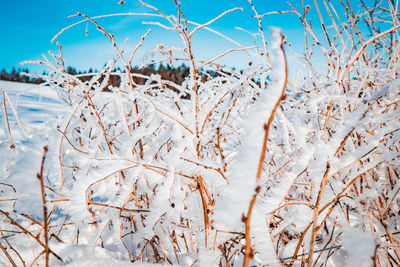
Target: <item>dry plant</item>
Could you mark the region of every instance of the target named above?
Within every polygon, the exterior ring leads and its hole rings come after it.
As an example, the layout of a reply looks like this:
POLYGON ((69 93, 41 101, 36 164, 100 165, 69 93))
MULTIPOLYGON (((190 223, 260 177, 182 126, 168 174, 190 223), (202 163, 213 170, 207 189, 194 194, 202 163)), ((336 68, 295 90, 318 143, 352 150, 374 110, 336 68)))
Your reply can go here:
MULTIPOLYGON (((308 76, 305 82, 293 84, 293 90, 298 92, 293 99, 284 102, 281 106, 282 116, 287 119, 287 137, 282 138, 281 134, 275 136, 274 142, 285 153, 272 153, 266 173, 270 178, 269 183, 278 182, 294 169, 302 170, 292 180, 284 198, 278 207, 268 213, 269 230, 278 256, 284 265, 329 265, 340 261, 342 251, 349 253, 348 265, 358 264, 356 255, 348 240, 354 238, 357 246, 357 234, 350 235, 348 228, 361 231, 370 236, 370 251, 358 257, 358 261, 363 258, 373 257, 374 266, 398 265, 400 261, 398 248, 399 206, 399 131, 398 101, 399 97, 398 64, 399 50, 397 8, 391 1, 380 3, 368 8, 361 0, 359 8, 347 2, 341 1, 341 7, 345 12, 345 17, 339 16, 331 2, 323 0, 323 6, 329 15, 329 28, 323 18, 318 1, 314 1, 313 5, 319 16, 324 35, 318 37, 306 18, 311 6, 303 5, 301 9, 292 8, 304 26, 306 47, 306 56, 301 58, 307 67, 308 76), (326 60, 324 73, 318 74, 312 63, 312 54, 321 53, 326 60), (298 123, 304 123, 306 131, 298 132, 298 123), (294 214, 302 212, 302 220, 294 214)), ((272 188, 277 185, 266 186, 272 188)))
MULTIPOLYGON (((365 255, 376 266, 397 266, 400 262, 400 254, 398 237, 400 224, 399 137, 399 24, 397 6, 391 1, 376 3, 370 7, 360 0, 360 7, 340 0, 341 6, 334 6, 329 0, 313 1, 311 5, 291 6, 291 10, 259 14, 252 2, 248 1, 257 21, 262 46, 243 46, 211 28, 211 24, 240 9, 234 8, 203 24, 192 22, 185 17, 179 1, 174 1, 177 15, 168 15, 157 8, 139 0, 151 13, 114 15, 144 15, 158 20, 146 23, 177 33, 183 42, 181 48, 159 45, 148 53, 155 55, 157 63, 178 64, 185 63, 190 66, 190 75, 180 86, 157 75, 146 76, 132 72, 136 52, 151 34, 150 30, 145 33, 132 51, 127 54, 98 20, 107 16, 92 17, 79 13, 73 16, 83 19, 61 31, 53 41, 70 28, 81 23, 92 24, 110 40, 117 54, 87 83, 66 72, 60 43, 59 53, 35 62, 49 67, 49 74, 43 77, 48 85, 56 88, 69 106, 68 115, 48 136, 38 176, 40 183, 39 202, 42 213, 33 209, 27 212, 20 210, 21 192, 14 188, 12 175, 5 175, 1 184, 5 196, 0 211, 2 215, 0 248, 5 255, 0 260, 15 266, 23 265, 68 263, 74 261, 75 249, 89 248, 90 253, 105 253, 109 256, 132 261, 167 264, 213 266, 263 265, 332 266, 358 263, 365 255), (273 30, 273 40, 269 45, 263 31, 262 18, 276 14, 298 17, 304 29, 305 53, 299 56, 279 30, 273 30), (237 46, 207 60, 199 60, 193 52, 193 36, 200 30, 211 31, 237 46), (245 52, 251 60, 245 70, 237 71, 215 63, 232 52, 245 52), (293 53, 304 66, 302 78, 288 75, 286 53, 293 53), (317 12, 323 35, 317 34, 307 17, 312 12, 317 12), (105 90, 111 74, 121 75, 121 87, 105 90), (352 246, 352 242, 364 242, 362 255, 352 246), (116 64, 124 65, 124 72, 112 72, 116 64), (146 78, 145 85, 135 84, 135 78, 146 78), (327 11, 328 21, 323 15, 327 11)), ((8 126, 8 144, 14 149, 11 131, 8 126)), ((3 109, 7 115, 6 98, 3 90, 3 109)), ((149 58, 145 58, 142 64, 156 64, 149 58)))

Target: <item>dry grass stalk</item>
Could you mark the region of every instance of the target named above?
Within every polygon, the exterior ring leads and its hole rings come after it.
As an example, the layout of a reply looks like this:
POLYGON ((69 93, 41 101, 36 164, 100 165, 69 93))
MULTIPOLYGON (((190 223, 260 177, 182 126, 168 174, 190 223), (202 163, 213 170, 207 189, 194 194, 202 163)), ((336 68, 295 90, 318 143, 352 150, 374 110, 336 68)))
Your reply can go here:
POLYGON ((6 256, 10 262, 13 267, 16 267, 17 266, 13 259, 12 258, 7 251, 5 247, 4 249, 4 247, 0 242, 0 248, 6 256))
POLYGON ((23 267, 27 266, 25 264, 25 262, 22 258, 20 254, 9 242, 6 237, 5 235, 4 237, 3 231, 0 231, 0 233, 3 239, 7 244, 10 249, 17 255, 21 262, 23 267))
MULTIPOLYGON (((257 181, 261 179, 262 170, 264 165, 265 156, 266 154, 269 132, 275 113, 281 102, 285 97, 285 93, 287 82, 288 72, 286 55, 283 47, 284 43, 283 36, 281 36, 282 40, 281 39, 280 49, 281 49, 284 61, 284 71, 285 75, 284 80, 280 96, 269 116, 268 121, 264 126, 265 133, 258 167, 257 176, 256 175, 257 181)), ((250 235, 251 235, 250 229, 251 217, 252 212, 257 196, 261 189, 258 185, 251 200, 247 214, 247 216, 243 215, 243 219, 242 219, 245 224, 245 236, 246 240, 245 251, 245 257, 242 265, 248 267, 250 259, 254 257, 254 252, 252 252, 250 235)))
MULTIPOLYGON (((23 233, 28 235, 34 239, 42 248, 43 246, 43 252, 44 254, 46 250, 46 246, 39 238, 29 231, 22 226, 13 219, 12 219, 8 213, 1 210, 0 209, 0 213, 1 213, 9 219, 11 224, 16 226, 17 228, 21 229, 23 233)), ((60 261, 63 262, 62 258, 60 257, 55 253, 47 246, 47 248, 50 254, 51 254, 60 261)))
POLYGON ((316 238, 317 234, 320 229, 318 225, 319 211, 320 204, 323 192, 324 189, 328 182, 328 176, 330 169, 330 165, 331 164, 327 163, 326 170, 321 182, 321 185, 320 185, 317 199, 313 209, 314 211, 314 215, 313 217, 311 239, 310 244, 309 255, 307 261, 307 266, 311 267, 312 265, 313 267, 313 255, 315 247, 316 238))
MULTIPOLYGON (((377 90, 397 77, 398 24, 374 17, 383 14, 396 18, 396 9, 361 6, 363 10, 357 10, 348 2, 341 1, 345 14, 330 1, 322 0, 329 18, 325 20, 316 0, 312 8, 302 0, 300 11, 269 12, 259 15, 250 1, 260 32, 262 47, 244 46, 211 29, 209 25, 240 8, 229 10, 203 24, 191 22, 183 14, 180 2, 175 1, 177 15, 172 16, 142 1, 143 6, 157 12, 148 16, 164 19, 169 25, 156 21, 149 23, 178 33, 185 43, 181 50, 159 45, 153 52, 162 58, 159 62, 187 63, 191 66, 189 76, 182 85, 153 76, 131 73, 135 54, 149 35, 148 30, 127 57, 114 38, 95 20, 106 16, 92 17, 76 14, 84 19, 62 30, 56 37, 67 29, 84 22, 90 22, 109 39, 117 54, 106 66, 86 84, 66 72, 60 44, 58 56, 53 54, 54 66, 46 58, 41 62, 50 66, 56 75, 48 78, 50 84, 61 84, 67 102, 76 104, 60 131, 60 139, 57 147, 59 171, 48 174, 50 180, 58 177, 57 190, 43 182, 44 154, 40 173, 44 219, 41 223, 29 215, 17 214, 30 225, 25 227, 9 213, 2 211, 6 223, 13 227, 2 232, 25 236, 39 244, 40 252, 33 249, 33 263, 39 263, 43 255, 47 266, 51 252, 48 241, 53 237, 58 241, 68 242, 66 236, 73 233, 73 242, 81 244, 84 232, 79 227, 97 230, 93 247, 107 247, 108 236, 115 236, 131 261, 171 264, 183 264, 181 255, 189 255, 197 263, 196 253, 211 253, 217 257, 219 266, 237 265, 241 260, 247 267, 256 252, 258 237, 252 240, 251 217, 254 209, 268 210, 264 216, 276 259, 286 265, 328 266, 340 250, 344 249, 342 229, 357 217, 364 231, 375 232, 380 242, 374 253, 374 263, 378 266, 400 263, 399 241, 393 225, 397 222, 395 206, 399 196, 399 171, 396 164, 398 129, 394 126, 399 105, 398 94, 389 101, 377 90), (267 87, 266 75, 271 68, 261 21, 263 16, 287 13, 297 14, 304 28, 305 40, 305 55, 301 57, 309 73, 305 81, 288 80, 286 57, 282 39, 281 48, 285 62, 284 85, 264 128, 264 137, 256 177, 256 187, 250 198, 247 214, 243 216, 243 230, 215 229, 214 215, 218 212, 221 185, 229 184, 231 167, 236 158, 232 152, 239 148, 241 139, 233 119, 246 111, 245 107, 257 101, 258 94, 267 87), (215 33, 238 46, 206 60, 198 60, 193 51, 193 36, 203 30, 215 33), (233 52, 244 52, 259 59, 266 67, 250 68, 241 73, 224 67, 216 61, 233 52), (75 205, 74 185, 83 183, 82 210, 84 219, 78 223, 68 216, 49 226, 56 207, 63 209, 64 205, 75 205), (102 92, 117 61, 124 63, 125 73, 118 73, 124 82, 111 93, 102 92), (317 31, 309 22, 311 12, 316 12, 327 45, 319 41, 317 31), (321 53, 325 58, 326 73, 321 73, 313 65, 314 56, 321 53), (275 207, 257 206, 267 202, 276 188, 280 195, 275 207), (365 35, 361 21, 371 28, 372 38, 365 35), (305 215, 304 222, 293 220, 300 209, 305 215), (137 78, 146 79, 146 85, 135 83, 137 78), (380 23, 390 26, 379 32, 380 23), (44 234, 44 244, 38 236, 42 230, 44 234), (45 209, 46 205, 53 205, 50 213, 45 209), (325 170, 318 171, 319 166, 326 166, 325 170), (215 75, 207 72, 203 68, 214 71, 215 75), (186 93, 190 100, 181 98, 186 93), (176 57, 175 50, 183 54, 176 57), (373 199, 363 197, 374 194, 373 199), (290 89, 285 97, 286 86, 290 89)), ((1 203, 19 202, 16 196, 2 198, 1 203)), ((15 260, 0 247, 12 265, 15 260)), ((3 106, 6 110, 5 99, 3 90, 3 106)))
POLYGON ((45 146, 43 155, 41 163, 40 171, 37 175, 38 180, 39 179, 40 183, 42 200, 43 212, 43 228, 45 251, 45 266, 48 267, 49 265, 49 247, 48 240, 49 242, 48 231, 48 217, 46 201, 46 195, 45 191, 44 182, 43 172, 44 164, 48 148, 49 147, 45 146))
POLYGON ((3 106, 4 116, 6 123, 9 136, 10 147, 13 151, 14 155, 15 153, 15 147, 12 136, 9 124, 8 115, 6 105, 5 91, 3 88, 2 92, 3 100, 3 106))

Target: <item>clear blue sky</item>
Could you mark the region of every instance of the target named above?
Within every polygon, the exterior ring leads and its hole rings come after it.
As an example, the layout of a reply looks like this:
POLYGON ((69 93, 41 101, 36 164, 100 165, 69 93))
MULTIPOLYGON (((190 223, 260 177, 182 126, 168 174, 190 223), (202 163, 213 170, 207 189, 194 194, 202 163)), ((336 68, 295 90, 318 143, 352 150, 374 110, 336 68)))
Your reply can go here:
MULTIPOLYGON (((129 12, 154 12, 144 7, 136 0, 126 0, 126 4, 118 5, 119 0, 14 0, 12 1, 2 1, 0 12, 0 30, 2 37, 0 43, 0 67, 9 70, 14 66, 19 67, 18 63, 25 60, 39 59, 42 54, 48 55, 48 50, 57 51, 57 45, 49 42, 61 29, 81 19, 66 17, 79 11, 90 16, 95 16, 114 13, 129 12)), ((250 35, 234 28, 237 26, 255 33, 258 28, 256 20, 251 18, 253 14, 250 6, 246 0, 182 0, 182 9, 188 19, 201 23, 206 22, 226 10, 236 7, 243 7, 243 11, 236 11, 224 17, 214 24, 213 28, 246 45, 250 45, 254 43, 250 35)), ((90 67, 101 68, 115 53, 108 39, 96 30, 95 26, 89 25, 89 36, 85 35, 86 24, 82 23, 61 35, 58 41, 63 44, 63 51, 67 66, 72 66, 85 71, 90 67)), ((122 16, 118 17, 99 19, 98 22, 117 37, 117 43, 122 44, 127 37, 127 51, 134 47, 141 37, 149 28, 153 29, 140 51, 136 60, 147 51, 159 43, 174 45, 178 46, 177 35, 155 26, 143 25, 141 21, 150 21, 155 19, 144 17, 122 16)), ((268 26, 280 27, 292 43, 296 42, 302 45, 303 41, 303 34, 299 19, 293 14, 269 15, 263 19, 266 34, 269 34, 268 26)), ((195 40, 195 53, 204 59, 208 59, 229 48, 235 47, 215 35, 202 31, 195 40)), ((273 11, 290 9, 285 0, 254 0, 254 4, 260 14, 273 11)), ((176 10, 172 0, 148 0, 147 3, 157 6, 167 14, 176 14, 176 10)), ((226 62, 231 65, 237 65, 235 56, 231 56, 226 62)), ((40 72, 40 68, 30 65, 28 69, 40 72)), ((293 1, 300 8, 301 4, 300 0, 293 1)), ((311 17, 316 18, 314 13, 311 17)))

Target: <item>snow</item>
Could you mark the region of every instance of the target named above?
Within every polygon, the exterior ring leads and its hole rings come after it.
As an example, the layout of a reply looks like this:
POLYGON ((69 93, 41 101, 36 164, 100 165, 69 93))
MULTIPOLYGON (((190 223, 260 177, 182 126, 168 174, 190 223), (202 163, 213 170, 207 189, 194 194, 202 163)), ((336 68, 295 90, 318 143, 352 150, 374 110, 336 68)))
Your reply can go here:
MULTIPOLYGON (((38 189, 39 184, 36 178, 36 173, 40 170, 41 159, 43 152, 43 148, 46 144, 46 133, 56 120, 62 118, 65 112, 66 105, 60 99, 55 91, 49 87, 19 83, 4 81, 0 81, 0 89, 5 91, 5 100, 12 139, 17 153, 13 155, 12 151, 4 148, 7 143, 1 143, 8 159, 14 159, 8 163, 8 167, 9 173, 1 178, 7 180, 11 179, 14 188, 18 193, 18 200, 15 204, 14 208, 24 213, 28 213, 34 210, 34 216, 40 216, 41 212, 41 195, 38 189)), ((2 107, 0 114, 0 132, 1 142, 8 140, 9 136, 4 114, 4 110, 2 107)))
MULTIPOLYGON (((397 252, 399 222, 400 185, 399 178, 400 152, 398 67, 391 59, 390 68, 379 59, 392 58, 391 51, 400 51, 396 41, 392 50, 385 51, 373 57, 375 70, 359 61, 355 72, 351 66, 342 69, 327 65, 327 74, 320 75, 306 58, 305 76, 290 74, 286 84, 285 52, 288 46, 279 29, 273 29, 269 54, 272 62, 265 59, 265 51, 261 49, 246 52, 252 63, 240 71, 212 64, 196 70, 192 65, 190 74, 181 85, 163 82, 160 75, 141 76, 147 79, 146 84, 129 86, 129 76, 120 72, 121 85, 107 93, 96 81, 102 74, 94 74, 90 85, 65 72, 59 62, 42 61, 50 70, 49 75, 42 76, 47 85, 32 85, 0 81, 1 100, 0 121, 0 244, 8 249, 0 253, 0 264, 8 266, 13 259, 18 265, 45 264, 44 250, 42 188, 45 194, 49 228, 50 266, 152 266, 159 264, 178 266, 239 266, 243 263, 246 232, 242 216, 247 214, 252 197, 256 196, 250 227, 249 237, 253 255, 251 265, 279 266, 283 261, 286 265, 295 257, 313 265, 342 266, 372 266, 372 257, 382 265, 388 265, 397 252), (267 148, 260 179, 256 178, 265 132, 264 125, 272 115, 267 148), (273 109, 280 99, 283 88, 286 95, 273 115, 273 109), (44 185, 41 189, 37 176, 42 168, 44 185), (346 73, 350 76, 341 82, 336 79, 346 73), (371 79, 375 82, 365 87, 366 81, 371 79), (187 93, 191 99, 180 98, 187 93), (44 158, 44 146, 49 150, 44 158)), ((163 45, 147 54, 146 62, 153 60, 152 53, 164 53, 167 61, 182 62, 167 53, 169 46, 163 45)), ((183 28, 175 31, 184 40, 182 48, 174 48, 190 59, 188 40, 183 28)), ((109 75, 117 58, 113 58, 102 70, 109 75)), ((346 65, 346 58, 334 58, 342 66, 346 65)), ((314 39, 313 50, 323 45, 314 39)), ((176 16, 167 18, 176 23, 176 16)))
MULTIPOLYGON (((0 90, 6 90, 8 97, 6 103, 10 124, 12 128, 11 131, 15 130, 18 137, 20 135, 20 131, 15 127, 17 118, 11 107, 14 106, 22 122, 22 127, 38 131, 43 130, 47 123, 52 123, 54 119, 63 117, 66 106, 61 100, 55 90, 47 86, 43 86, 5 81, 0 81, 0 90)), ((1 118, 3 124, 4 122, 4 112, 2 107, 1 118)), ((1 130, 5 130, 3 126, 1 130)))
MULTIPOLYGON (((314 136, 311 124, 301 124, 307 118, 295 113, 283 113, 277 115, 285 136, 284 143, 298 146, 286 151, 298 160, 289 163, 286 171, 277 181, 273 182, 274 176, 265 177, 256 183, 256 174, 264 132, 263 126, 279 96, 282 85, 282 56, 277 45, 275 66, 280 66, 270 75, 275 78, 258 96, 258 100, 243 112, 244 116, 231 124, 241 142, 232 144, 234 149, 226 144, 224 148, 234 160, 225 173, 227 181, 215 176, 218 172, 201 166, 213 166, 216 170, 219 166, 214 160, 205 158, 197 164, 189 163, 200 160, 188 153, 196 149, 192 143, 197 141, 178 121, 187 121, 175 111, 170 111, 171 103, 155 96, 150 102, 148 96, 117 91, 112 94, 97 91, 93 99, 96 106, 103 106, 103 121, 121 121, 122 145, 117 154, 110 154, 104 144, 104 138, 94 116, 84 101, 72 99, 72 105, 63 100, 64 96, 57 93, 58 88, 9 82, 0 82, 0 89, 5 90, 5 98, 11 133, 15 147, 15 154, 9 147, 9 135, 5 121, 4 112, 0 113, 2 150, 7 152, 0 158, 4 172, 1 178, 3 184, 12 186, 3 188, 3 193, 10 198, 16 198, 15 202, 1 201, 1 209, 9 213, 17 212, 18 221, 33 232, 38 232, 41 228, 22 220, 23 214, 41 222, 43 216, 40 190, 36 175, 40 169, 44 145, 50 145, 44 167, 47 183, 62 193, 49 192, 48 198, 59 202, 48 206, 55 209, 51 219, 61 233, 62 244, 51 240, 50 247, 65 260, 63 264, 50 256, 53 266, 155 266, 149 263, 131 262, 131 255, 138 255, 132 244, 143 245, 143 240, 151 240, 156 236, 161 239, 162 249, 169 255, 174 255, 175 247, 167 237, 166 231, 178 231, 176 224, 186 217, 197 233, 192 237, 199 251, 195 253, 189 251, 175 256, 177 265, 188 266, 196 262, 205 266, 214 265, 219 259, 218 251, 207 249, 214 236, 204 240, 202 203, 199 194, 190 194, 181 186, 188 181, 176 172, 203 175, 206 187, 218 195, 213 213, 209 217, 218 231, 230 231, 239 232, 243 230, 242 214, 246 213, 256 185, 260 185, 263 189, 257 199, 251 223, 252 235, 256 252, 253 263, 279 264, 273 245, 267 214, 281 207, 296 180, 307 169, 315 175, 311 183, 318 186, 325 171, 326 162, 330 162, 332 175, 352 165, 382 143, 381 139, 396 130, 396 126, 385 129, 375 128, 373 137, 356 151, 336 159, 333 155, 343 139, 357 127, 363 127, 365 119, 372 121, 366 114, 370 108, 368 102, 354 101, 361 106, 343 126, 344 130, 331 136, 331 145, 314 136), (141 208, 146 210, 145 224, 136 224, 135 235, 129 238, 120 237, 130 233, 122 230, 129 227, 121 218, 121 212, 115 208, 106 209, 106 214, 99 210, 93 213, 89 202, 108 203, 115 207, 138 209, 137 205, 133 205, 132 187, 151 199, 151 206, 147 207, 141 198, 141 208), (162 145, 169 141, 170 153, 159 147, 146 146, 145 150, 148 155, 158 154, 162 161, 146 156, 142 160, 133 155, 127 146, 136 146, 139 139, 149 138, 149 132, 158 137, 155 141, 162 145), (123 119, 129 111, 129 98, 135 99, 139 96, 143 101, 144 112, 127 120, 123 119), (132 137, 132 121, 145 114, 150 115, 135 130, 132 137), (81 138, 80 152, 67 144, 81 138), (59 148, 62 153, 61 160, 74 168, 59 168, 59 148), (166 169, 165 175, 156 174, 149 166, 166 169), (65 220, 74 225, 63 230, 59 224, 65 220), (94 216, 98 217, 97 226, 91 225, 94 216), (156 113, 161 109, 172 117, 156 113), (291 140, 290 133, 296 132, 296 140, 291 140), (125 174, 125 179, 118 175, 122 169, 125 174), (82 116, 89 119, 81 121, 82 116), (264 190, 268 187, 274 190, 264 190)), ((355 225, 363 225, 363 219, 352 213, 353 226, 343 224, 340 250, 328 261, 334 266, 371 266, 375 250, 378 240, 368 231, 360 231, 355 225)), ((302 231, 312 218, 312 211, 309 206, 302 205, 292 212, 287 213, 289 220, 274 230, 279 232, 291 227, 293 231, 302 231)), ((357 172, 362 172, 376 166, 376 161, 394 160, 400 156, 395 150, 382 154, 375 154, 375 160, 358 167, 357 172)), ((316 106, 327 101, 326 97, 315 97, 306 107, 313 112, 318 113, 316 106)), ((395 122, 398 114, 394 112, 378 115, 377 121, 395 122)), ((365 201, 378 196, 376 187, 366 191, 358 200, 365 201)), ((291 257, 296 242, 287 245, 279 256, 291 257)), ((12 239, 22 252, 30 249, 21 243, 28 238, 12 239)), ((331 183, 331 187, 336 193, 346 189, 345 185, 331 183)), ((325 192, 321 205, 328 203, 335 193, 325 192)), ((191 101, 181 103, 180 111, 190 112, 191 101)), ((214 242, 225 242, 223 232, 219 232, 214 242)), ((398 184, 389 195, 394 200, 397 196, 398 184)), ((242 80, 232 82, 240 93, 242 80)), ((268 148, 278 153, 272 141, 268 148)), ((32 255, 25 257, 26 262, 35 260, 32 255)), ((190 232, 184 229, 181 233, 186 238, 190 232)), ((217 100, 225 97, 225 93, 219 93, 217 100)), ((7 263, 7 259, 2 255, 0 262, 7 263)), ((279 137, 273 130, 271 139, 279 137)), ((30 246, 38 247, 36 243, 30 240, 30 246)), ((310 235, 306 234, 305 242, 309 242, 310 235)), ((203 86, 216 86, 206 82, 203 86)), ((211 133, 203 137, 214 138, 211 133)), ((209 122, 206 126, 210 127, 215 122, 209 122)), ((345 102, 345 97, 336 99, 345 102)), ((221 103, 222 110, 228 108, 221 103)), ((221 89, 226 87, 217 82, 221 89)), ((253 69, 248 74, 258 72, 253 69)), ((275 160, 283 162, 283 157, 275 160)), ((238 108, 237 115, 243 111, 238 108)), ((177 244, 184 245, 180 239, 177 244)))
POLYGON ((376 247, 376 242, 374 237, 371 233, 367 232, 363 232, 356 228, 349 226, 345 226, 343 233, 343 249, 347 254, 345 262, 345 266, 352 266, 367 267, 374 266, 373 259, 376 247))

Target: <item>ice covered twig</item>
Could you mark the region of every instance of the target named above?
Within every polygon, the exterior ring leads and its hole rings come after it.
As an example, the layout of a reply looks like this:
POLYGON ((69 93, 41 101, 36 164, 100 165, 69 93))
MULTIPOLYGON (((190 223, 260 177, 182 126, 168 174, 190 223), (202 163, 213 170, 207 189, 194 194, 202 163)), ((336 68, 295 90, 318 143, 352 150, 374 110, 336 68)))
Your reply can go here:
MULTIPOLYGON (((259 162, 258 167, 257 175, 256 177, 258 182, 260 180, 263 168, 266 152, 267 146, 270 127, 277 109, 282 101, 285 97, 285 92, 287 81, 288 72, 287 65, 287 61, 283 45, 284 45, 284 37, 278 29, 273 29, 273 36, 275 40, 273 47, 279 45, 282 54, 284 73, 283 82, 280 95, 276 102, 274 107, 269 115, 268 122, 264 125, 264 129, 265 133, 259 162)), ((251 200, 248 211, 246 216, 243 215, 242 219, 245 224, 245 237, 246 241, 245 250, 245 256, 243 266, 248 266, 250 260, 254 254, 251 247, 251 228, 250 230, 251 216, 255 204, 257 196, 261 189, 258 185, 251 200)))
POLYGON ((4 116, 6 123, 9 136, 10 147, 13 151, 14 155, 15 153, 15 147, 12 136, 9 123, 7 110, 6 105, 5 95, 5 91, 3 88, 2 92, 3 98, 3 109, 5 114, 4 116))
POLYGON ((287 83, 288 75, 287 61, 283 45, 284 44, 283 35, 275 29, 274 35, 276 43, 279 37, 281 39, 280 44, 280 49, 282 52, 282 57, 284 62, 283 67, 284 65, 284 78, 280 96, 273 109, 269 117, 267 124, 264 125, 265 134, 259 163, 257 174, 257 180, 261 179, 261 174, 265 157, 265 151, 266 153, 269 131, 270 127, 276 111, 280 104, 283 99, 284 101, 285 95, 285 91, 287 83))
POLYGON ((43 214, 43 230, 44 234, 45 254, 45 266, 48 267, 49 265, 49 255, 50 251, 48 241, 49 243, 48 229, 49 231, 48 224, 48 215, 46 201, 46 197, 43 173, 45 159, 49 147, 45 146, 43 155, 41 163, 40 171, 37 175, 38 180, 39 178, 40 184, 42 198, 43 214))

